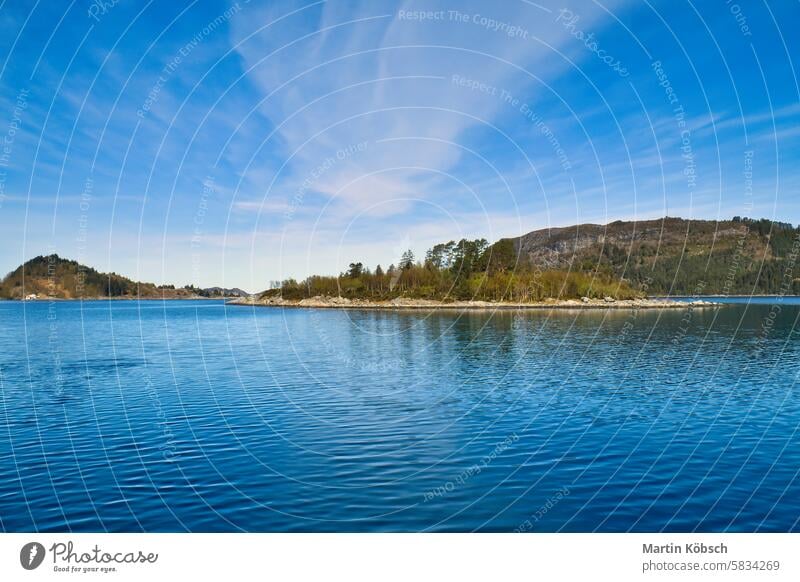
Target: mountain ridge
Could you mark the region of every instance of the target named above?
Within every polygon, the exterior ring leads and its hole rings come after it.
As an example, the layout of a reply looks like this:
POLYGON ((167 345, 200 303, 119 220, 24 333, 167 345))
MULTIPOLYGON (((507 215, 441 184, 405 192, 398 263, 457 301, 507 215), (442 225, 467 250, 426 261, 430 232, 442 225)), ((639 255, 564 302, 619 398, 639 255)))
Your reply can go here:
POLYGON ((697 294, 743 293, 779 293, 786 276, 791 278, 790 293, 800 293, 800 282, 797 277, 797 254, 800 249, 800 231, 789 223, 738 217, 721 221, 684 219, 675 217, 643 221, 615 221, 605 225, 583 224, 533 231, 510 240, 519 259, 538 267, 603 272, 613 277, 630 281, 636 289, 646 286, 648 293, 697 294))

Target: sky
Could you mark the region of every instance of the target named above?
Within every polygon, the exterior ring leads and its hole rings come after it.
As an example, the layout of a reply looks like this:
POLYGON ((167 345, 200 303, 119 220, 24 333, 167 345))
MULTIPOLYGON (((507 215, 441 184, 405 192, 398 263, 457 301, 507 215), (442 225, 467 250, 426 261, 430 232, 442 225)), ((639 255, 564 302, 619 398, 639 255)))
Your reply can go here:
POLYGON ((55 252, 99 269, 161 284, 240 287, 253 292, 281 279, 342 272, 350 262, 389 266, 409 247, 420 257, 434 244, 462 238, 500 239, 547 227, 676 216, 717 220, 739 215, 800 224, 800 39, 794 30, 800 19, 800 2, 668 1, 351 1, 142 2, 129 0, 15 1, 0 3, 0 271, 7 273, 34 256, 55 252))

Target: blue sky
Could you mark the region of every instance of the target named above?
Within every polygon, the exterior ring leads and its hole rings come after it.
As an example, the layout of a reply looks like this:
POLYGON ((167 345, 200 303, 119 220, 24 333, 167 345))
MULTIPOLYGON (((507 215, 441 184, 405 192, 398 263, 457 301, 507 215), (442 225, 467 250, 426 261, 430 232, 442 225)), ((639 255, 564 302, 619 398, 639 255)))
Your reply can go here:
POLYGON ((800 40, 792 28, 800 19, 800 2, 745 2, 503 1, 153 2, 76 1, 72 2, 3 2, 0 8, 0 155, 0 270, 6 272, 35 255, 55 252, 99 268, 158 283, 240 286, 252 291, 265 288, 270 280, 342 271, 351 260, 388 265, 408 247, 420 254, 434 243, 462 237, 496 239, 550 226, 669 216, 710 219, 747 215, 800 223, 800 89, 795 65, 800 64, 800 40))

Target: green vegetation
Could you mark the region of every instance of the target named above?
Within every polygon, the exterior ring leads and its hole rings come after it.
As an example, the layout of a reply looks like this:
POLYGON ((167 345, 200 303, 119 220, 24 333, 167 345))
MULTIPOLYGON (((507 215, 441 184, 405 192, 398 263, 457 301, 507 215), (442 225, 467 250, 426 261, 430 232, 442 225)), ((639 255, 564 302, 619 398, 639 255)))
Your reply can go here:
POLYGON ((359 262, 349 264, 349 270, 337 276, 312 276, 301 282, 290 279, 283 282, 281 288, 265 292, 262 296, 280 295, 289 300, 321 296, 334 296, 381 301, 400 297, 448 301, 465 300, 532 302, 553 298, 603 297, 610 296, 621 299, 635 298, 642 295, 627 284, 598 273, 587 273, 552 270, 543 271, 530 264, 519 261, 512 242, 506 238, 490 246, 485 239, 469 240, 463 239, 435 246, 426 253, 424 262, 416 262, 410 250, 405 252, 398 266, 391 265, 385 270, 379 265, 372 271, 359 262))

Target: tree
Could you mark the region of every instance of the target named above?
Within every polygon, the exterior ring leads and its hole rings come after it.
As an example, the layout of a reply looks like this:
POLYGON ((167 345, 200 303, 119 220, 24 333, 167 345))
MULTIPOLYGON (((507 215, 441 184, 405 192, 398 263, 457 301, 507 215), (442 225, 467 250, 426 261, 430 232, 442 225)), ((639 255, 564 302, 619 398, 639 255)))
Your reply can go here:
POLYGON ((379 263, 376 267, 375 272, 375 276, 380 277, 384 276, 384 272, 380 264, 379 263))
POLYGON ((486 250, 479 260, 479 270, 487 270, 493 273, 500 271, 509 271, 514 270, 517 265, 517 254, 514 247, 513 241, 509 239, 501 239, 486 250))
POLYGON ((413 267, 415 259, 413 252, 409 249, 404 252, 401 258, 400 266, 402 270, 407 270, 413 267))
POLYGON ((425 266, 430 269, 442 270, 448 266, 449 259, 448 244, 441 243, 436 245, 427 251, 425 261, 425 266))
POLYGON ((356 263, 350 263, 348 273, 347 271, 347 276, 351 278, 358 278, 362 275, 363 271, 363 265, 360 261, 356 263))
POLYGON ((479 265, 479 260, 486 250, 488 246, 488 242, 484 239, 478 239, 471 241, 466 239, 462 239, 452 248, 450 264, 451 263, 450 267, 454 274, 460 278, 468 278, 471 273, 474 272, 479 265))

